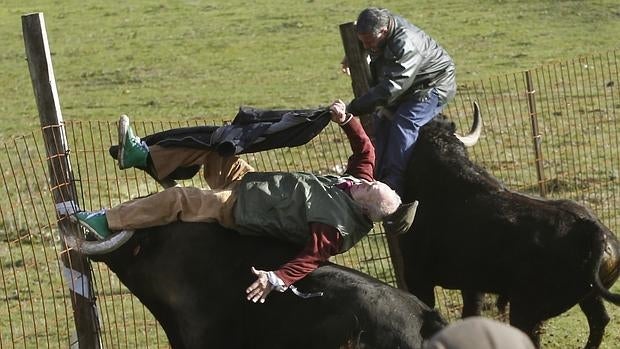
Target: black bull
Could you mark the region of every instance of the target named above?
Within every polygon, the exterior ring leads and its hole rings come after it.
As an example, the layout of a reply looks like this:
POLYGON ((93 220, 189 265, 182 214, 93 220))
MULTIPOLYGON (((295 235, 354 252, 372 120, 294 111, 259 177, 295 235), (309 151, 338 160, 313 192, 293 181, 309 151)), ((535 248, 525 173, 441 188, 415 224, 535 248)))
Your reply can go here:
POLYGON ((611 294, 606 290, 617 280, 620 269, 620 252, 618 240, 590 211, 575 202, 566 200, 547 200, 518 193, 508 189, 486 171, 469 160, 464 145, 454 135, 454 124, 439 117, 422 128, 408 168, 405 201, 420 200, 414 223, 409 232, 400 236, 399 241, 405 267, 405 278, 408 290, 432 307, 435 303, 433 288, 437 285, 445 288, 462 290, 465 316, 480 313, 482 292, 498 294, 501 303, 510 302, 510 323, 528 333, 535 343, 539 343, 538 331, 543 321, 558 315, 579 304, 589 323, 590 333, 586 348, 598 348, 609 320, 602 297, 620 305, 620 296, 611 294))
POLYGON ((118 249, 105 254, 91 256, 92 260, 105 262, 134 295, 149 309, 164 329, 173 348, 383 348, 420 348, 422 341, 443 327, 445 323, 438 314, 409 293, 399 290, 354 270, 331 264, 323 266, 298 283, 297 287, 304 292, 324 292, 323 296, 303 299, 288 291, 282 294, 275 292, 270 295, 265 304, 256 304, 245 300, 245 290, 255 278, 250 271, 251 265, 263 269, 272 269, 284 263, 298 252, 298 248, 278 241, 243 237, 216 224, 200 223, 177 223, 138 231, 118 249))

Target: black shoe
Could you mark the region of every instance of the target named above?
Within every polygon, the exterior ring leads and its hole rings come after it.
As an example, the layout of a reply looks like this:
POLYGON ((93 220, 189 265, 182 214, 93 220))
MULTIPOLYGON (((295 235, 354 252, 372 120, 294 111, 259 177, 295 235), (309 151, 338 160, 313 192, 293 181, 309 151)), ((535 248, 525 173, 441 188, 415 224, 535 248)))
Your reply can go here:
POLYGON ((397 235, 406 233, 410 228, 413 223, 417 209, 418 205, 418 200, 408 204, 403 204, 393 213, 385 217, 382 222, 384 229, 387 234, 397 235))

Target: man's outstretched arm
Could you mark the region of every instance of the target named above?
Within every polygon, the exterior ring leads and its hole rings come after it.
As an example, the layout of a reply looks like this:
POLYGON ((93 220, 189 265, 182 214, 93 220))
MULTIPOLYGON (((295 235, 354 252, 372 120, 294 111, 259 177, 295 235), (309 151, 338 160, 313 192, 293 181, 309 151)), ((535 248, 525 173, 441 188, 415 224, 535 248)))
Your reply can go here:
POLYGON ((332 256, 338 253, 342 242, 342 237, 336 228, 322 223, 310 222, 311 238, 298 255, 278 269, 274 271, 257 270, 252 267, 252 272, 257 276, 257 280, 250 285, 246 290, 248 300, 263 303, 270 292, 274 289, 281 292, 285 291, 290 286, 317 268, 332 256))

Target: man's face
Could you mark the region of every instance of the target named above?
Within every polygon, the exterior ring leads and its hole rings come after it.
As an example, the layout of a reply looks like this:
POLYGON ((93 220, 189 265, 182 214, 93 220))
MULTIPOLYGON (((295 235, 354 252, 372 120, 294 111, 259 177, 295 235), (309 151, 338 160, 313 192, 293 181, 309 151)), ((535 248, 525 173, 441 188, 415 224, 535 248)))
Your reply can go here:
POLYGON ((387 28, 382 28, 378 34, 368 33, 357 33, 357 37, 362 43, 364 48, 372 53, 380 52, 383 46, 388 32, 387 28))
POLYGON ((380 188, 375 184, 376 182, 363 182, 359 183, 353 184, 350 190, 351 197, 363 207, 365 207, 365 203, 380 199, 381 195, 380 188))

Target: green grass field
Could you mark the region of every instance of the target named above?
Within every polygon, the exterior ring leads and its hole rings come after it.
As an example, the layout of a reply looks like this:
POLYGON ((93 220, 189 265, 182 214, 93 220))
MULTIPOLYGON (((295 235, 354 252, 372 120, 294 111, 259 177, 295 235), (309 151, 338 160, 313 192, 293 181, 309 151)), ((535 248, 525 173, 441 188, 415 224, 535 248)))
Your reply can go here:
MULTIPOLYGON (((0 63, 2 94, 0 113, 3 123, 0 136, 4 137, 38 125, 21 32, 21 16, 26 13, 44 12, 64 119, 114 120, 123 112, 136 119, 213 118, 217 120, 232 116, 240 104, 264 107, 305 107, 326 104, 336 98, 350 99, 352 95, 348 78, 339 72, 339 63, 343 54, 338 25, 353 20, 367 2, 314 0, 287 2, 268 0, 246 1, 115 1, 103 2, 70 0, 56 1, 4 0, 0 9, 0 36, 2 40, 0 63)), ((545 63, 617 48, 620 29, 620 10, 616 0, 580 1, 537 0, 515 1, 450 0, 439 3, 432 1, 387 1, 380 4, 405 16, 436 38, 456 60, 459 81, 475 80, 534 67, 545 63)))
MULTIPOLYGON (((396 1, 374 2, 310 0, 284 2, 271 0, 187 1, 111 1, 105 2, 66 0, 54 1, 4 0, 0 9, 0 87, 0 140, 4 143, 26 132, 36 130, 39 124, 22 38, 21 15, 34 12, 44 12, 63 115, 66 120, 94 120, 115 121, 122 112, 139 121, 204 120, 218 121, 231 118, 240 104, 268 108, 300 108, 324 105, 336 98, 348 100, 352 97, 349 79, 339 72, 339 63, 343 54, 338 25, 353 20, 359 11, 369 4, 387 7, 411 20, 436 38, 455 59, 460 84, 618 48, 620 29, 620 5, 617 0, 583 1, 539 0, 504 1, 498 0, 396 1)), ((543 342, 544 348, 575 348, 583 345, 588 325, 577 307, 546 324, 543 342)), ((612 319, 602 348, 614 349, 620 341, 620 309, 608 304, 612 319)), ((0 323, 2 327, 17 315, 0 312, 0 323)), ((6 248, 0 246, 2 265, 9 266, 6 248)), ((13 305, 10 294, 3 302, 13 305)), ((616 282, 615 291, 620 293, 620 284, 616 282)), ((40 318, 36 313, 25 316, 40 318)))

